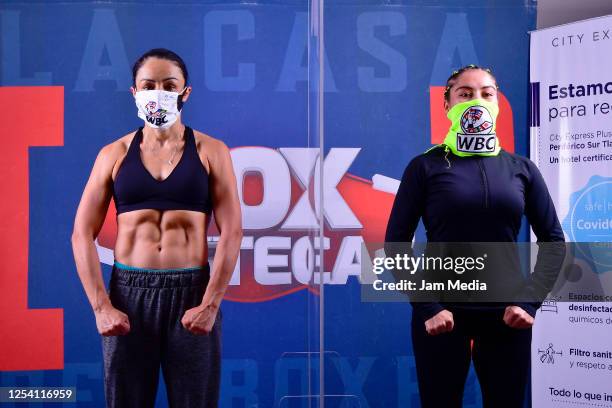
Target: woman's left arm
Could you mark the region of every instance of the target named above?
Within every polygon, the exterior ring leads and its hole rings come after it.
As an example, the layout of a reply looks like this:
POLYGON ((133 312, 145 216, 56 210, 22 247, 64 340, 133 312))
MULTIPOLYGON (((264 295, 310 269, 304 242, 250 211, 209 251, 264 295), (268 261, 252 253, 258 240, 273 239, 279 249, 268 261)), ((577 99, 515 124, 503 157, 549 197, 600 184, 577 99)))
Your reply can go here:
POLYGON ((212 200, 214 219, 220 234, 216 247, 210 281, 202 301, 202 305, 218 308, 224 295, 235 266, 239 254, 242 237, 242 223, 240 203, 237 189, 236 178, 234 172, 229 149, 223 142, 217 141, 218 147, 211 159, 210 167, 212 200))
MULTIPOLYGON (((519 307, 530 316, 524 316, 532 324, 537 310, 540 306, 541 302, 552 288, 558 276, 565 254, 564 234, 558 219, 554 204, 544 180, 537 166, 529 159, 523 160, 529 172, 529 183, 525 192, 525 215, 537 238, 539 249, 534 272, 527 278, 517 301, 511 308, 519 307)), ((514 322, 521 326, 522 321, 520 313, 513 313, 507 309, 505 319, 512 327, 514 322)))
POLYGON ((222 300, 234 270, 239 253, 242 236, 242 224, 240 204, 238 195, 237 186, 229 149, 224 143, 218 140, 212 140, 208 145, 215 144, 214 148, 210 149, 208 153, 208 159, 210 166, 209 179, 214 218, 220 234, 217 244, 212 266, 211 277, 200 305, 195 308, 188 310, 182 320, 183 325, 189 330, 197 334, 205 334, 211 331, 222 300))

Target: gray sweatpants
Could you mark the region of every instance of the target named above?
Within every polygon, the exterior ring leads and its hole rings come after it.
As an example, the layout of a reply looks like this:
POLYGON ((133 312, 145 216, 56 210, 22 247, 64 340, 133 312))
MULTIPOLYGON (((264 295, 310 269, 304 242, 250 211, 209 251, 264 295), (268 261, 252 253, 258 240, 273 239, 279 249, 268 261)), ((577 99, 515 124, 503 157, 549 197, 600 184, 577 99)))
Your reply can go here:
POLYGON ((218 403, 220 380, 221 333, 221 310, 209 335, 194 335, 182 326, 181 321, 185 311, 200 304, 210 276, 209 265, 202 269, 168 270, 147 270, 115 265, 112 271, 109 287, 109 295, 113 306, 128 315, 131 329, 126 336, 101 336, 104 362, 104 384, 107 407, 154 407, 159 379, 160 364, 167 391, 169 406, 178 408, 205 407, 217 407, 218 403))

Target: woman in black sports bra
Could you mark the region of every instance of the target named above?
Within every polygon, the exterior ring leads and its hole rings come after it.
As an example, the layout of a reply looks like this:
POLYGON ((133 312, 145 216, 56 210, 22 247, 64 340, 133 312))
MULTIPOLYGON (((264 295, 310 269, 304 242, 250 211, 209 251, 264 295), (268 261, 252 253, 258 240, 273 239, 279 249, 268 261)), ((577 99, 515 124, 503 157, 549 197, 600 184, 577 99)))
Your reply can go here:
POLYGON ((134 63, 132 93, 145 126, 100 149, 76 213, 72 243, 77 271, 95 315, 97 328, 101 335, 104 361, 104 384, 107 406, 154 407, 161 366, 170 405, 185 407, 217 407, 219 395, 221 315, 219 307, 237 260, 242 235, 240 204, 229 150, 223 142, 185 126, 181 121, 180 113, 191 92, 186 66, 179 56, 167 49, 152 49, 134 63), (112 197, 116 208, 118 230, 114 253, 115 259, 107 292, 101 271, 95 240, 103 224, 112 197), (220 235, 211 272, 208 262, 207 233, 213 211, 220 235))

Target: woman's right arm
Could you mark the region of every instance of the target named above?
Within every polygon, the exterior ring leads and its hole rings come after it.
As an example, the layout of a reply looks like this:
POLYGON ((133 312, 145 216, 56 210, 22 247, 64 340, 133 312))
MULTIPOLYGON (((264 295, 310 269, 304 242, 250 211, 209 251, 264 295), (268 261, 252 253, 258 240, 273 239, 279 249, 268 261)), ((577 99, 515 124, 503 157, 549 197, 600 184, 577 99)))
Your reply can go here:
POLYGON ((115 335, 126 334, 130 329, 127 315, 113 307, 105 288, 95 241, 103 225, 112 194, 112 170, 116 161, 118 146, 111 144, 101 149, 97 157, 81 198, 75 218, 74 227, 71 240, 75 262, 78 274, 92 308, 96 317, 96 323, 99 333, 103 335, 115 335))
MULTIPOLYGON (((420 157, 416 157, 409 163, 404 172, 396 195, 387 226, 385 238, 385 252, 395 252, 402 246, 412 257, 412 250, 409 246, 413 239, 419 220, 424 212, 424 199, 426 192, 426 183, 423 165, 420 157), (395 245, 388 243, 396 243, 395 245)), ((412 307, 424 320, 426 330, 431 336, 452 330, 454 323, 452 313, 444 308, 437 302, 427 302, 411 301, 412 307)))

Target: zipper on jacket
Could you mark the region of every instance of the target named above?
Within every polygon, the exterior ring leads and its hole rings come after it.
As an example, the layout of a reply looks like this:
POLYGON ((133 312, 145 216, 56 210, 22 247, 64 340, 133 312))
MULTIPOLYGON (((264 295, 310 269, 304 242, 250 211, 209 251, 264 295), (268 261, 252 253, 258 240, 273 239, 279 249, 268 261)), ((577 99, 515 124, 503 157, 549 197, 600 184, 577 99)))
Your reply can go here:
POLYGON ((489 197, 487 196, 489 195, 488 188, 488 183, 486 173, 484 167, 482 163, 483 158, 477 158, 477 163, 481 173, 483 189, 484 191, 484 203, 485 208, 488 208, 489 197))

